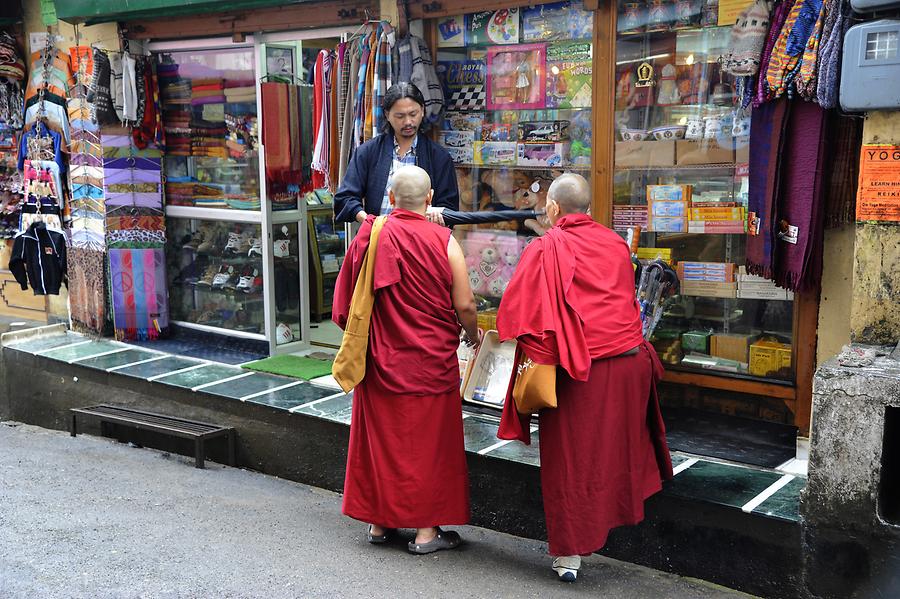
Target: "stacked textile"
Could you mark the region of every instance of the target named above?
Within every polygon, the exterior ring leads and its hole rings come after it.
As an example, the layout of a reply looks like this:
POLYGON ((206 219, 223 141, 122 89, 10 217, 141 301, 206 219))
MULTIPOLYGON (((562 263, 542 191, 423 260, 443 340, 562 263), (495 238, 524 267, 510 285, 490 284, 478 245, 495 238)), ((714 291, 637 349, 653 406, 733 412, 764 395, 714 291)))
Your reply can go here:
POLYGON ((162 117, 164 124, 166 147, 167 153, 171 155, 182 156, 189 156, 191 153, 191 137, 192 133, 191 122, 191 115, 190 111, 182 110, 170 110, 164 109, 162 113, 162 117))
POLYGON ((231 82, 227 82, 224 90, 225 102, 228 103, 255 103, 256 99, 256 90, 255 86, 233 86, 231 82))
POLYGON ((193 206, 194 194, 194 183, 188 179, 187 181, 175 180, 167 177, 165 185, 165 197, 167 205, 189 206, 193 206))
POLYGON ((191 154, 194 156, 204 156, 222 158, 227 158, 227 151, 225 141, 227 130, 224 119, 224 112, 221 121, 208 121, 202 118, 194 117, 191 122, 192 135, 191 138, 191 154))
POLYGON ((190 104, 193 106, 201 106, 205 104, 216 103, 223 103, 226 101, 224 89, 224 81, 220 78, 196 78, 191 81, 191 87, 190 104))

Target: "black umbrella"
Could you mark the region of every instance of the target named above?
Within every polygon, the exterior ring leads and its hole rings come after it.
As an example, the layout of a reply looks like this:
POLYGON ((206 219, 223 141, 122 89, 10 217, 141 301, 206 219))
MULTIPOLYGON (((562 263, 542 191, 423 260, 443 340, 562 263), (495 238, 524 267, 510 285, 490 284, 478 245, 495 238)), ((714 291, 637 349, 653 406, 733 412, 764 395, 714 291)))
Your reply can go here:
POLYGON ((491 223, 516 220, 520 220, 535 219, 544 213, 540 211, 530 210, 514 210, 484 211, 466 212, 444 209, 442 213, 443 219, 446 226, 451 227, 458 225, 491 223))

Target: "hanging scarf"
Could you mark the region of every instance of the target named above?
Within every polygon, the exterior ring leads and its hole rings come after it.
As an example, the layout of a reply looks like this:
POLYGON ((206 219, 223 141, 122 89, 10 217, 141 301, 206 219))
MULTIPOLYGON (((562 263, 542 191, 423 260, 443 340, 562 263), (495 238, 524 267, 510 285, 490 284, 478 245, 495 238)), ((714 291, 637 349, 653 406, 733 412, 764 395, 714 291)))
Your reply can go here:
POLYGON ((824 42, 820 49, 819 64, 819 74, 816 91, 816 99, 821 106, 828 109, 837 107, 839 96, 839 81, 843 40, 851 21, 849 13, 851 9, 847 3, 841 3, 836 11, 835 21, 826 38, 823 33, 824 42))
POLYGON ((373 89, 373 126, 372 137, 376 136, 384 129, 385 121, 382 104, 387 90, 392 85, 392 48, 394 41, 394 34, 393 29, 387 22, 381 22, 379 26, 377 35, 379 40, 376 50, 373 89))
POLYGON ((340 140, 341 147, 339 158, 339 183, 343 179, 352 149, 356 149, 355 142, 354 126, 356 106, 356 91, 358 87, 359 61, 359 49, 358 42, 353 42, 348 50, 349 59, 347 97, 347 103, 342 113, 343 129, 340 140))
POLYGON ((377 50, 377 34, 373 32, 370 39, 370 51, 366 69, 365 92, 363 123, 363 142, 373 138, 375 134, 373 129, 374 103, 374 91, 377 50))
POLYGON ((837 111, 830 111, 829 136, 829 167, 827 173, 825 227, 833 228, 854 221, 859 163, 859 149, 862 141, 863 119, 839 115, 837 111))
POLYGON ((331 115, 330 107, 332 58, 328 50, 321 50, 316 62, 315 87, 315 99, 316 131, 312 165, 314 183, 317 187, 325 187, 329 176, 329 151, 330 147, 331 115))
POLYGON ((782 160, 781 189, 776 202, 777 217, 776 226, 785 222, 798 228, 796 243, 790 243, 778 238, 775 256, 774 281, 780 286, 796 291, 815 288, 819 281, 813 259, 821 252, 824 199, 826 131, 826 111, 816 104, 805 102, 795 102, 789 118, 782 160))
POLYGON ((781 158, 788 113, 790 105, 786 98, 781 98, 775 101, 763 104, 754 110, 751 123, 749 173, 749 189, 748 208, 758 217, 757 235, 747 236, 746 261, 749 272, 771 279, 773 271, 775 228, 775 200, 779 186, 781 158))
POLYGON ((359 67, 357 75, 357 87, 355 103, 354 126, 354 138, 351 151, 355 149, 364 142, 365 104, 366 75, 368 67, 368 61, 370 50, 369 43, 371 37, 367 34, 360 40, 359 53, 359 67))
POLYGON ((110 249, 109 254, 109 275, 112 294, 113 316, 116 339, 142 340, 155 339, 168 328, 169 320, 165 273, 165 264, 164 251, 160 249, 110 249))
POLYGON ((802 98, 810 101, 815 100, 818 69, 819 65, 818 60, 820 45, 826 17, 827 2, 822 2, 812 31, 807 41, 802 58, 799 74, 797 76, 795 83, 798 92, 802 98))
POLYGON ((69 308, 73 330, 87 334, 102 335, 105 327, 106 313, 106 282, 105 263, 106 255, 103 250, 95 250, 74 246, 67 251, 69 308))

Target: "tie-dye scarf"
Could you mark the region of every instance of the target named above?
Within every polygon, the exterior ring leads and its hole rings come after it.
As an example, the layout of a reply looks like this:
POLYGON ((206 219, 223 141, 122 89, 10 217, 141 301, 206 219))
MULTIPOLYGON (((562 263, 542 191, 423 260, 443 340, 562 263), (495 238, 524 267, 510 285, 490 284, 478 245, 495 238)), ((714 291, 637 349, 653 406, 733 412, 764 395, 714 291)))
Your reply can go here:
POLYGON ((167 329, 169 324, 168 301, 166 286, 164 250, 160 249, 109 249, 109 271, 113 310, 113 319, 116 339, 143 340, 156 338, 167 329))

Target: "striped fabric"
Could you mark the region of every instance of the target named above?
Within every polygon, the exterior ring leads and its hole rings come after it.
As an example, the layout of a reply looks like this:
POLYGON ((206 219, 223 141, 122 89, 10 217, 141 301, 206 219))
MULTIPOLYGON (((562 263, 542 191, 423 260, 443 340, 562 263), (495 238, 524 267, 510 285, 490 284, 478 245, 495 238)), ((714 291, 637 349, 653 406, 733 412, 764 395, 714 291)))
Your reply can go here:
POLYGON ((377 136, 384 126, 385 120, 382 104, 387 90, 392 85, 392 48, 394 40, 393 28, 387 22, 383 22, 379 25, 378 36, 379 40, 375 57, 375 69, 373 85, 373 124, 372 137, 377 136))

